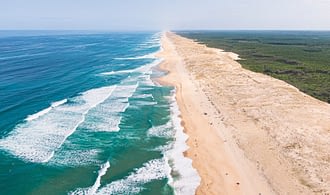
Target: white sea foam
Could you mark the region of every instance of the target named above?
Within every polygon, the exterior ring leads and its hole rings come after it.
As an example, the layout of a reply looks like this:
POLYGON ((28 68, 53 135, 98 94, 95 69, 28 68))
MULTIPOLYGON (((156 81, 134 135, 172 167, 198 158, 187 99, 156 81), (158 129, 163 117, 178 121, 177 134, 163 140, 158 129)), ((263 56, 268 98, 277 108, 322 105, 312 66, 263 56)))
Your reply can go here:
POLYGON ((101 73, 101 75, 109 75, 120 74, 131 73, 135 70, 133 69, 129 70, 127 70, 113 71, 101 73))
POLYGON ((87 91, 82 94, 82 99, 91 107, 89 108, 93 108, 97 105, 105 101, 112 93, 116 88, 117 87, 112 86, 110 87, 104 87, 96 89, 94 89, 87 91))
POLYGON ((25 120, 28 121, 34 120, 44 115, 49 112, 52 108, 51 106, 38 112, 34 114, 28 116, 25 120))
POLYGON ((39 111, 39 112, 28 116, 25 120, 28 121, 34 120, 44 115, 50 111, 54 108, 61 105, 66 103, 67 101, 67 99, 65 99, 60 101, 54 102, 52 103, 51 106, 41 111, 39 111))
POLYGON ((173 136, 173 132, 172 130, 173 126, 172 121, 168 121, 166 124, 157 126, 153 126, 149 129, 148 130, 148 136, 153 137, 169 137, 173 136))
POLYGON ((154 98, 152 94, 142 94, 134 96, 134 98, 144 99, 147 98, 152 98, 154 101, 154 98))
POLYGON ((155 60, 151 63, 145 65, 135 69, 135 72, 139 72, 143 74, 149 74, 153 73, 151 71, 152 68, 156 66, 162 62, 162 59, 157 59, 155 60))
POLYGON ((145 42, 147 43, 143 43, 138 46, 137 46, 135 50, 141 50, 148 49, 152 48, 157 47, 160 45, 155 42, 145 42))
POLYGON ((157 36, 152 36, 149 40, 142 43, 138 45, 135 49, 136 50, 143 50, 152 48, 157 47, 161 46, 160 45, 160 36, 156 35, 157 36))
POLYGON ((180 112, 174 96, 172 98, 171 110, 172 120, 174 128, 175 134, 175 140, 173 144, 173 148, 170 150, 165 152, 165 154, 169 160, 173 162, 171 167, 173 171, 179 174, 179 178, 173 178, 173 180, 169 182, 174 188, 176 194, 195 194, 195 189, 199 186, 200 182, 200 178, 196 170, 192 166, 192 160, 184 157, 183 152, 187 150, 188 146, 186 145, 186 141, 188 137, 183 131, 183 127, 181 125, 181 119, 179 118, 180 112))
POLYGON ((55 103, 57 106, 53 108, 41 117, 17 125, 11 133, 7 137, 0 140, 0 147, 16 156, 28 161, 41 163, 42 162, 48 162, 54 155, 54 153, 85 119, 85 116, 89 110, 95 107, 107 99, 115 89, 115 86, 110 86, 108 87, 103 87, 87 91, 76 97, 70 99, 70 103, 61 104, 62 102, 55 103))
MULTIPOLYGON (((118 74, 131 73, 136 72, 144 74, 150 74, 152 73, 151 69, 156 66, 163 61, 161 60, 163 59, 157 59, 152 62, 134 69, 125 70, 115 71, 106 72, 99 74, 105 76, 118 74)), ((134 79, 136 79, 135 76, 134 79)))
POLYGON ((135 101, 135 104, 138 106, 153 106, 159 104, 157 102, 153 101, 135 101))
MULTIPOLYGON (((169 141, 168 144, 159 146, 155 148, 150 149, 147 151, 156 151, 164 153, 165 152, 171 150, 173 146, 172 145, 169 141)), ((172 181, 173 179, 174 178, 169 179, 172 181)), ((167 160, 168 163, 169 165, 169 163, 167 160)), ((165 158, 167 159, 167 157, 165 158)))
POLYGON ((127 177, 123 179, 115 181, 99 189, 96 193, 97 195, 112 194, 136 194, 142 191, 141 185, 145 184, 153 180, 159 180, 167 177, 170 173, 170 169, 168 165, 167 164, 165 159, 153 159, 155 160, 151 160, 146 163, 141 167, 137 169, 127 177))
POLYGON ((67 101, 67 99, 65 99, 63 100, 57 101, 52 103, 51 105, 52 107, 56 107, 66 103, 67 101))
POLYGON ((73 167, 86 165, 97 164, 102 163, 97 159, 99 152, 100 154, 100 150, 94 149, 87 149, 89 150, 76 148, 72 149, 68 149, 66 148, 63 150, 59 150, 61 151, 56 152, 56 155, 48 161, 48 164, 52 166, 60 166, 73 167))
POLYGON ((142 83, 140 84, 152 86, 156 86, 155 82, 151 79, 151 74, 150 76, 151 72, 150 71, 150 74, 144 76, 144 80, 140 82, 142 83))
POLYGON ((93 186, 86 188, 80 188, 72 192, 68 194, 75 195, 94 195, 97 191, 98 189, 101 185, 101 177, 106 174, 107 171, 110 166, 110 164, 108 160, 107 162, 103 164, 100 166, 100 170, 98 171, 98 175, 95 182, 93 186))
POLYGON ((113 58, 116 60, 130 60, 145 59, 153 59, 157 58, 155 56, 156 53, 149 53, 151 54, 147 54, 142 56, 126 57, 120 58, 122 57, 118 58, 113 58))
POLYGON ((82 128, 88 129, 94 131, 103 131, 114 132, 120 130, 119 126, 122 116, 122 114, 129 106, 128 98, 132 97, 138 86, 137 82, 136 84, 130 84, 132 85, 122 84, 117 86, 110 97, 96 108, 90 111, 85 121, 81 125, 82 128))
POLYGON ((97 43, 93 43, 78 45, 74 46, 74 48, 79 48, 80 49, 85 48, 91 46, 99 45, 101 43, 99 42, 95 42, 97 43))

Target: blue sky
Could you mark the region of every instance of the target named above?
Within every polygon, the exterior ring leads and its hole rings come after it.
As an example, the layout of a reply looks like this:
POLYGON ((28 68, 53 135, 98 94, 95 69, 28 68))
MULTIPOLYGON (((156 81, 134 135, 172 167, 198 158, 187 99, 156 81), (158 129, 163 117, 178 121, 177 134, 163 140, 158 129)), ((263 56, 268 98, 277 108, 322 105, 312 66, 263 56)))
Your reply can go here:
POLYGON ((195 29, 286 29, 293 30, 297 29, 312 30, 330 30, 330 0, 51 0, 0 0, 0 29, 56 29, 60 30, 64 29, 81 30, 140 30, 195 29))

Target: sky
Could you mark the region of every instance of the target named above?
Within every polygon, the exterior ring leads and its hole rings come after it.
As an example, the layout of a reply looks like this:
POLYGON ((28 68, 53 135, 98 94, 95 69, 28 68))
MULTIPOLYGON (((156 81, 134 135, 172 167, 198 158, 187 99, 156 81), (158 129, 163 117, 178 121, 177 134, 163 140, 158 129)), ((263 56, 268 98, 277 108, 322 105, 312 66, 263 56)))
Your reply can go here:
POLYGON ((150 30, 259 30, 330 30, 330 0, 0 0, 0 30, 17 30, 21 29, 40 30, 150 30))

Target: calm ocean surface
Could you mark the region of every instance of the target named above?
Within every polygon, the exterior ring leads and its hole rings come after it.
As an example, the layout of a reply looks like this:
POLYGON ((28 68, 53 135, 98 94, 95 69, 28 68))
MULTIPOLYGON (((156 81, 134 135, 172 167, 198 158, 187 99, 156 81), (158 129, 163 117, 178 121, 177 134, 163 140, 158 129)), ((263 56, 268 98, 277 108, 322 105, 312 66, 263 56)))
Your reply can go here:
POLYGON ((1 31, 0 37, 0 194, 153 194, 193 194, 200 180, 189 159, 183 157, 182 153, 186 148, 185 141, 187 137, 182 131, 180 124, 179 113, 173 94, 173 88, 161 86, 153 82, 153 78, 161 76, 163 73, 154 68, 162 61, 153 55, 160 50, 160 33, 89 33, 55 32, 21 32, 1 31))

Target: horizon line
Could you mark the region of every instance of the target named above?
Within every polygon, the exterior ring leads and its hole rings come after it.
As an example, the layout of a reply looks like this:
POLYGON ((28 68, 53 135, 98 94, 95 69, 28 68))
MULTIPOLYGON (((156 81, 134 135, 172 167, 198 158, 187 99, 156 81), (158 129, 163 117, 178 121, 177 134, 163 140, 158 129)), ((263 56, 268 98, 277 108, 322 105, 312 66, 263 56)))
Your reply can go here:
POLYGON ((247 29, 241 28, 243 29, 236 28, 238 29, 136 29, 138 30, 130 29, 0 29, 0 31, 69 31, 76 32, 80 31, 91 32, 98 32, 96 31, 103 32, 146 32, 155 31, 159 32, 164 31, 174 31, 172 32, 179 31, 326 31, 324 32, 329 31, 330 33, 330 29, 274 29, 262 29, 264 28, 256 29, 247 29))

